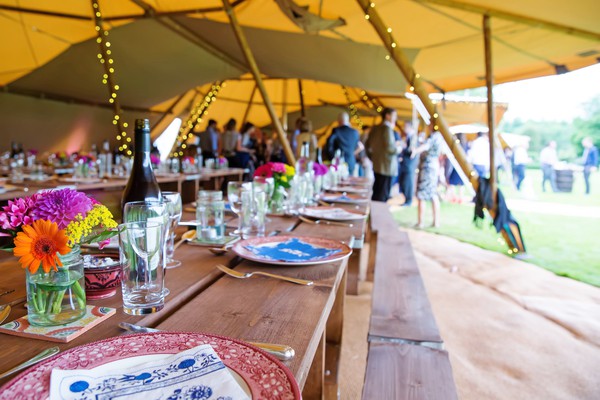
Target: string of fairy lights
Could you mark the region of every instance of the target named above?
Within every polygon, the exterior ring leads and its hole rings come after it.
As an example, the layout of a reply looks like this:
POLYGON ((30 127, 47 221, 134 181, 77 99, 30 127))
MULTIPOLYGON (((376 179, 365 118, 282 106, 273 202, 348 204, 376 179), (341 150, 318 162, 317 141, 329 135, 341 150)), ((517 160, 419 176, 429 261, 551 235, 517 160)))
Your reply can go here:
POLYGON ((348 90, 345 86, 341 86, 346 99, 346 103, 347 102, 350 115, 350 119, 362 130, 364 124, 360 117, 357 107, 355 106, 351 100, 350 95, 348 90))
POLYGON ((132 139, 127 134, 126 129, 128 126, 127 122, 123 122, 122 111, 117 93, 120 88, 116 82, 114 60, 112 57, 111 43, 108 39, 109 31, 104 28, 99 2, 96 0, 91 0, 97 37, 96 41, 99 47, 99 51, 97 57, 104 70, 102 77, 102 83, 107 86, 109 94, 108 102, 113 105, 114 113, 112 122, 116 129, 116 138, 119 152, 132 156, 132 151, 130 145, 132 139))
POLYGON ((193 131, 196 125, 203 121, 203 117, 207 115, 209 107, 217 100, 217 96, 220 90, 226 86, 226 82, 220 82, 220 81, 211 85, 211 90, 193 106, 187 119, 181 126, 174 145, 174 149, 171 155, 174 157, 182 157, 187 146, 186 142, 194 136, 193 131))

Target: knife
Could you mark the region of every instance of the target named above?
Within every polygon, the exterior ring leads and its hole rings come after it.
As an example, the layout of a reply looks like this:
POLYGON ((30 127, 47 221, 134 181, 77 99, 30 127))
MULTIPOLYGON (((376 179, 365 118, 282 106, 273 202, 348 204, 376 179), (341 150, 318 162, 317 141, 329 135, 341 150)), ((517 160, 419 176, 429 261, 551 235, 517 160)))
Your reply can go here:
MULTIPOLYGON (((252 342, 246 342, 252 345, 261 349, 277 358, 282 361, 287 361, 292 359, 295 355, 295 351, 292 347, 285 345, 268 343, 252 342)), ((120 322, 119 327, 127 331, 135 333, 146 333, 163 332, 158 329, 145 327, 124 322, 120 322)))

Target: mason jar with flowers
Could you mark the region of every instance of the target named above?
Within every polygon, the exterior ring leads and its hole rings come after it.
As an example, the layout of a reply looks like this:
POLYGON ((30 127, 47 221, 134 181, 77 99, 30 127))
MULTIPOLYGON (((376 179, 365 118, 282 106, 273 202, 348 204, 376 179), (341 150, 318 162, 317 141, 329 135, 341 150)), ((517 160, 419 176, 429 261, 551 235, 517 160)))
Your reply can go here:
POLYGON ((255 169, 254 177, 273 178, 274 184, 273 192, 269 201, 269 206, 272 214, 280 214, 284 212, 284 202, 287 195, 285 189, 290 187, 290 183, 295 174, 295 169, 289 165, 279 162, 269 162, 255 169))
POLYGON ((117 224, 106 207, 84 193, 69 189, 61 189, 37 193, 31 196, 10 201, 0 212, 0 236, 10 237, 4 250, 12 251, 26 272, 28 319, 30 324, 40 326, 62 325, 75 321, 86 314, 83 265, 79 244, 100 242, 104 246, 116 232, 117 224))

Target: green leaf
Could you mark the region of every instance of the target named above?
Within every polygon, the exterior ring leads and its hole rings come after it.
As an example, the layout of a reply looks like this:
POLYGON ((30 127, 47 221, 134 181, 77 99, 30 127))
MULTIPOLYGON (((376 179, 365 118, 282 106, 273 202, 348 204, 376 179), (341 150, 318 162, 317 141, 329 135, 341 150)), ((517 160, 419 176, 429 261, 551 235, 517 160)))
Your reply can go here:
POLYGON ((100 242, 109 239, 114 236, 118 234, 118 231, 114 230, 115 231, 105 231, 86 236, 86 237, 82 239, 80 243, 83 244, 88 244, 100 242))

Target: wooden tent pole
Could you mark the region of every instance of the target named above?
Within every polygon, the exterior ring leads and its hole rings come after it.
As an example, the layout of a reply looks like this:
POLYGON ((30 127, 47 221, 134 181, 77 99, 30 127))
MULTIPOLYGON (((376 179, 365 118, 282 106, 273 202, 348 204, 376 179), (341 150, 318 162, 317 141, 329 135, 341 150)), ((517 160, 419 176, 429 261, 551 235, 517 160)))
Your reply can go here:
POLYGON ((552 31, 560 32, 585 39, 596 41, 600 41, 600 33, 595 32, 578 28, 573 26, 565 25, 528 16, 521 15, 495 9, 485 6, 477 5, 454 0, 412 0, 418 3, 428 3, 480 14, 502 19, 552 31))
POLYGON ((298 79, 298 89, 300 102, 301 110, 301 117, 305 117, 306 115, 305 108, 304 97, 302 81, 301 79, 298 79))
POLYGON ((496 137, 494 127, 495 115, 494 117, 493 94, 493 79, 492 56, 490 17, 484 14, 483 19, 484 47, 485 49, 485 68, 486 76, 487 98, 488 142, 489 140, 490 167, 490 175, 489 180, 493 203, 493 207, 494 211, 496 207, 497 179, 497 170, 495 161, 496 137))
POLYGON ((282 108, 281 121, 283 130, 287 132, 288 128, 288 123, 287 102, 287 93, 288 83, 287 79, 283 79, 282 101, 282 108))
POLYGON ((257 65, 255 59, 233 9, 228 0, 222 0, 225 9, 238 42, 247 62, 247 65, 255 80, 271 119, 274 127, 278 135, 286 157, 288 164, 295 165, 295 158, 285 132, 282 127, 273 105, 271 102, 263 82, 257 65))
POLYGON ((468 161, 465 153, 462 147, 455 139, 451 133, 442 115, 437 111, 436 107, 431 101, 419 74, 416 73, 405 54, 395 42, 390 29, 389 33, 373 2, 369 0, 356 0, 365 13, 365 17, 372 25, 380 37, 382 42, 389 52, 391 57, 397 65, 404 76, 411 86, 411 91, 415 93, 421 100, 431 117, 440 132, 454 155, 465 174, 470 180, 476 191, 478 187, 478 176, 472 166, 468 161))
POLYGON ((250 110, 253 104, 253 100, 257 89, 257 85, 255 84, 251 93, 251 95, 248 104, 246 108, 242 122, 242 126, 246 124, 249 114, 250 110))

